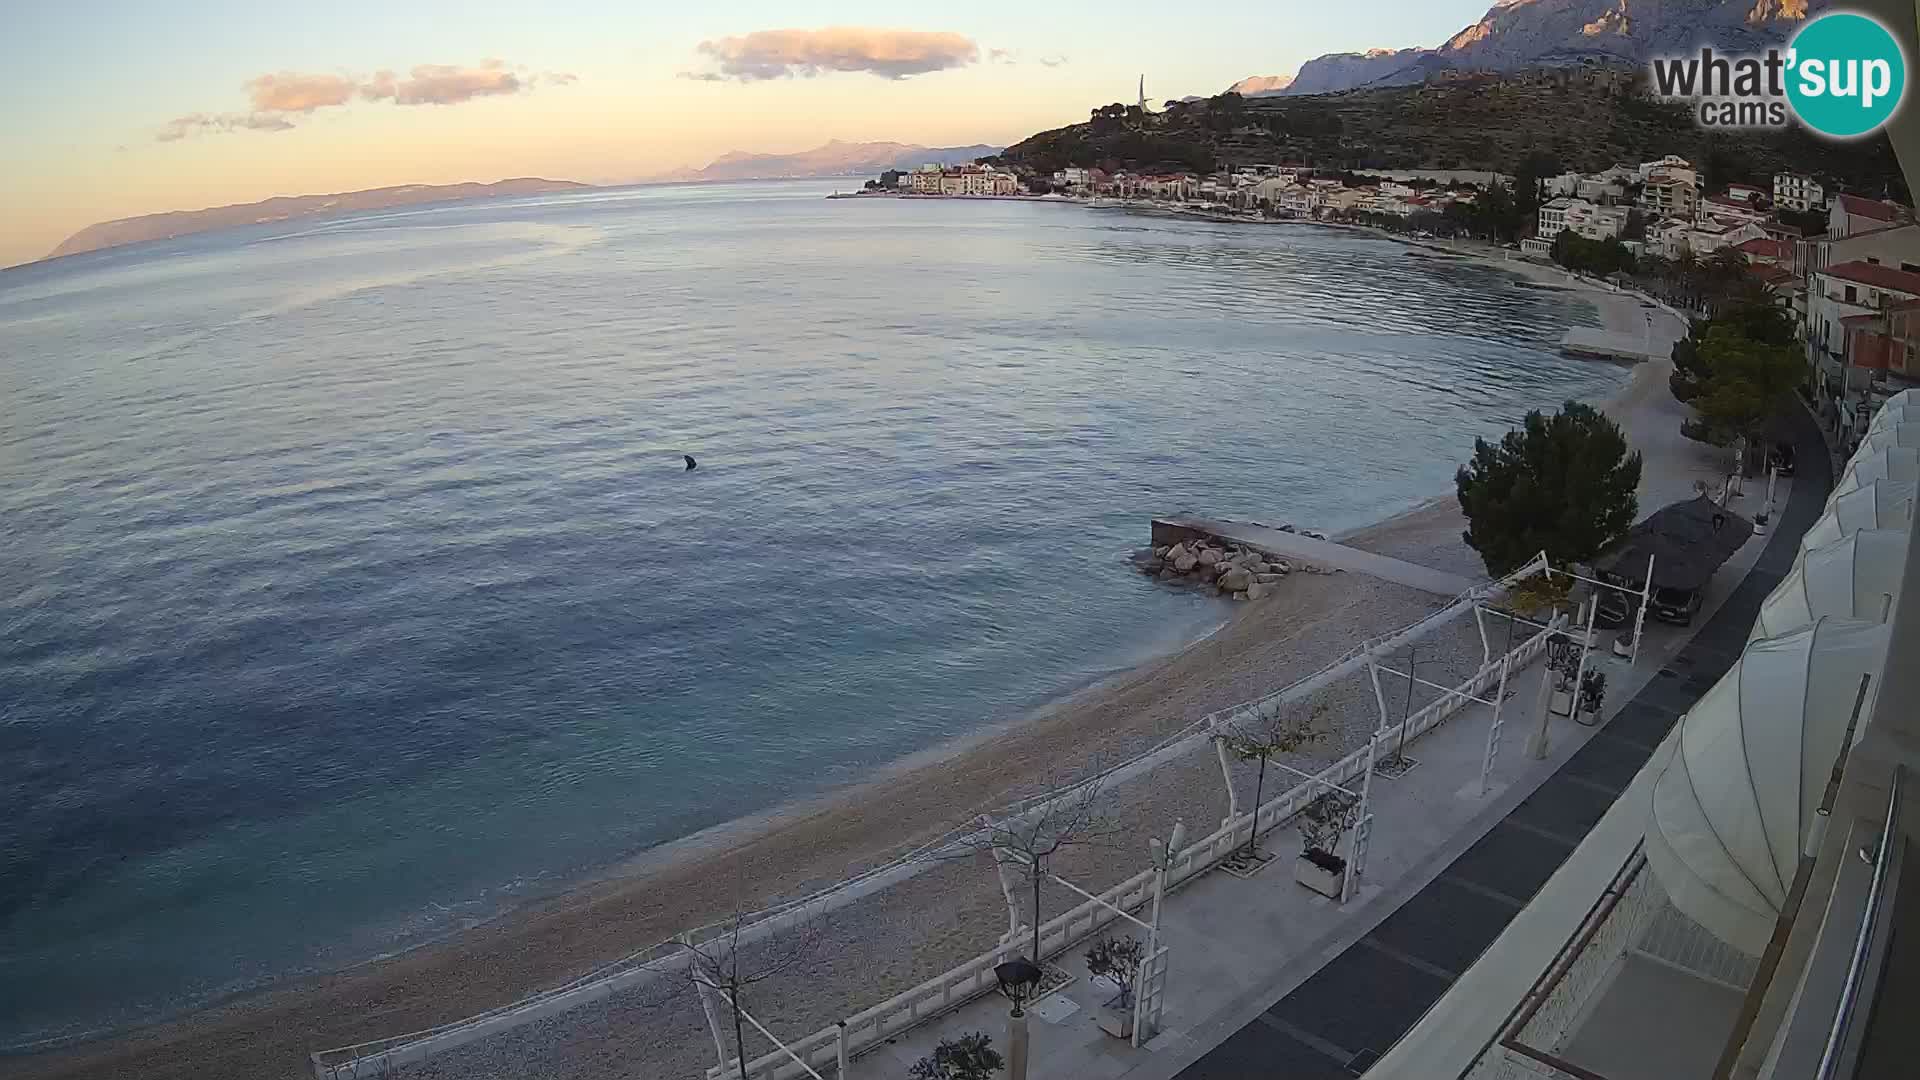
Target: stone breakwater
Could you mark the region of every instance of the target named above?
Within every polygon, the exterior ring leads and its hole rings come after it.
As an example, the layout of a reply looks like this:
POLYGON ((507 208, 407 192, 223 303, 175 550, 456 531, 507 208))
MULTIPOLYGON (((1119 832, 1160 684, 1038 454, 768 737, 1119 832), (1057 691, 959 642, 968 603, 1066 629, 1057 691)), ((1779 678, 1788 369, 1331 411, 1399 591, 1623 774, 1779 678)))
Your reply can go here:
MULTIPOLYGON (((1204 588, 1212 588, 1236 600, 1258 600, 1296 569, 1293 564, 1245 546, 1205 537, 1197 537, 1169 545, 1155 547, 1136 556, 1135 564, 1142 572, 1167 582, 1182 582, 1204 588)), ((1314 568, 1302 566, 1301 570, 1310 571, 1314 568)))

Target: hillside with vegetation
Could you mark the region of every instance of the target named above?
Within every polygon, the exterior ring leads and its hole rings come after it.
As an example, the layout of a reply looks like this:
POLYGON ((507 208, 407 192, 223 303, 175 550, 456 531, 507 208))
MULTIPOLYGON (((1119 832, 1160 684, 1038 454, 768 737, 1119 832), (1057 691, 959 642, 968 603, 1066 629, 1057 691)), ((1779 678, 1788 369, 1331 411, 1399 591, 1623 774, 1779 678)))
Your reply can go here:
POLYGON ((1711 191, 1735 181, 1769 186, 1774 171, 1805 172, 1852 191, 1908 201, 1906 186, 1885 135, 1849 142, 1823 141, 1796 127, 1780 132, 1712 132, 1699 127, 1689 109, 1649 99, 1639 70, 1590 65, 1502 74, 1445 75, 1421 85, 1358 90, 1326 95, 1245 98, 1232 93, 1186 102, 1170 102, 1162 113, 1117 104, 1095 109, 1089 121, 1037 134, 1004 150, 1000 161, 1044 175, 1069 166, 1146 171, 1205 171, 1260 163, 1309 165, 1323 170, 1491 170, 1515 175, 1528 158, 1586 172, 1678 154, 1698 164, 1711 191))

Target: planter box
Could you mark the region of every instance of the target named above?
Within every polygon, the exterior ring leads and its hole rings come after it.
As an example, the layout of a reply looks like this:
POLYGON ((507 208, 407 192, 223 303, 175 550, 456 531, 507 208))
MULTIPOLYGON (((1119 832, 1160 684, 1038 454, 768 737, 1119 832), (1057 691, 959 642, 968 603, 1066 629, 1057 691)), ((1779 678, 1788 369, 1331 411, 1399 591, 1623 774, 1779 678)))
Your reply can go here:
POLYGON ((1633 644, 1629 638, 1622 636, 1616 636, 1612 644, 1612 651, 1615 656, 1623 659, 1632 657, 1633 652, 1633 644))
POLYGON ((1315 850, 1303 854, 1296 859, 1295 880, 1313 891, 1336 901, 1341 900, 1347 867, 1345 859, 1315 850))
POLYGON ((1570 691, 1554 690, 1550 699, 1550 713, 1561 716, 1570 716, 1573 706, 1573 695, 1570 691))
POLYGON ((1133 1030, 1134 1008, 1130 1005, 1124 1008, 1110 1006, 1099 1009, 1096 1015, 1096 1022, 1103 1032, 1117 1039, 1131 1039, 1133 1030))

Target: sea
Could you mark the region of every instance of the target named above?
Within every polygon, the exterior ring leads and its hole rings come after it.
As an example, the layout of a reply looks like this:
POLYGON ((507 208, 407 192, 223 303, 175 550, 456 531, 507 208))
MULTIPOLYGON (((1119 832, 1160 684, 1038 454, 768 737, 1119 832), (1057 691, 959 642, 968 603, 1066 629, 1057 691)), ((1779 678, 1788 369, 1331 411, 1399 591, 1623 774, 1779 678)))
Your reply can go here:
POLYGON ((1031 202, 823 198, 848 181, 629 187, 269 223, 0 270, 0 1047, 17 1050, 142 1022, 301 974, 336 969, 434 939, 599 874, 674 839, 854 781, 899 758, 972 734, 1212 631, 1232 605, 1154 583, 1128 568, 1155 514, 1186 510, 1336 531, 1376 521, 1446 491, 1477 436, 1496 437, 1530 408, 1610 395, 1625 372, 1558 356, 1562 331, 1596 322, 1585 303, 1495 269, 1341 229, 1223 223, 1031 202))

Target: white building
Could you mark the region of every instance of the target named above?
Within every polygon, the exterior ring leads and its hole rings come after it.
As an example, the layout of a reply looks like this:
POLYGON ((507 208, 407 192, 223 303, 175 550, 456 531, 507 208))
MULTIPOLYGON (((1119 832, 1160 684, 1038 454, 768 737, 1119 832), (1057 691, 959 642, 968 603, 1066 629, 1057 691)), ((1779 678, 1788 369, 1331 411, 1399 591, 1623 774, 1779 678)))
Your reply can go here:
POLYGON ((1885 228, 1898 223, 1912 220, 1912 211, 1897 204, 1843 193, 1834 196, 1830 205, 1827 237, 1837 239, 1857 235, 1861 233, 1885 228))
MULTIPOLYGON (((1018 178, 1012 173, 970 165, 944 170, 939 175, 938 194, 952 196, 1012 195, 1019 192, 1018 178)), ((919 190, 917 182, 915 190, 919 190)))
POLYGON ((1538 236, 1550 241, 1565 229, 1590 240, 1601 240, 1617 238, 1625 226, 1628 211, 1623 207, 1599 206, 1585 200, 1563 197, 1550 200, 1539 208, 1536 230, 1538 236))
MULTIPOLYGON (((1735 196, 1730 188, 1727 195, 1709 196, 1700 200, 1697 206, 1697 216, 1701 221, 1714 220, 1727 224, 1762 223, 1771 216, 1768 212, 1746 198, 1735 196)), ((1747 188, 1750 194, 1758 189, 1747 188)))
POLYGON ((1666 155, 1656 161, 1641 163, 1636 170, 1636 179, 1643 183, 1651 179, 1654 173, 1660 171, 1678 169, 1691 172, 1693 168, 1689 160, 1673 155, 1666 155))
POLYGON ((1578 186, 1583 176, 1576 172, 1569 171, 1558 176, 1546 178, 1541 181, 1541 188, 1546 195, 1556 197, 1577 195, 1578 186))
POLYGON ((1773 200, 1777 207, 1799 211, 1823 208, 1826 204, 1826 193, 1822 185, 1812 177, 1800 174, 1778 173, 1773 176, 1773 200))

